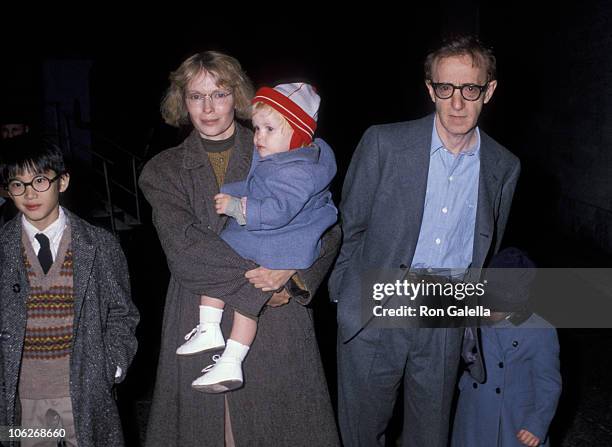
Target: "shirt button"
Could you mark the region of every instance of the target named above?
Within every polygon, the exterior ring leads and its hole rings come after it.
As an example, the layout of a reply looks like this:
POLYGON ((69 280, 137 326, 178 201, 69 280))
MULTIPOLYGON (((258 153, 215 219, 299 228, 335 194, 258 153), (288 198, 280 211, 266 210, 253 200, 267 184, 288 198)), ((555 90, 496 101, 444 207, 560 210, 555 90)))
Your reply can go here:
POLYGON ((14 292, 15 293, 19 293, 21 289, 20 286, 21 285, 17 283, 13 285, 12 288, 14 292))
POLYGON ((498 368, 503 368, 504 367, 504 363, 503 362, 499 362, 498 366, 500 367, 498 368))
POLYGON ((478 388, 478 385, 475 381, 473 384, 473 388, 476 389, 478 388))
POLYGON ((499 387, 495 389, 496 394, 500 394, 501 393, 501 389, 499 387))
POLYGON ((435 242, 438 246, 441 242, 441 239, 440 238, 436 238, 435 241, 435 242))
POLYGON ((445 208, 442 208, 442 213, 446 214, 448 211, 447 207, 443 207, 445 208))
POLYGON ((519 344, 519 342, 515 340, 515 341, 512 342, 512 346, 515 347, 517 347, 519 344))

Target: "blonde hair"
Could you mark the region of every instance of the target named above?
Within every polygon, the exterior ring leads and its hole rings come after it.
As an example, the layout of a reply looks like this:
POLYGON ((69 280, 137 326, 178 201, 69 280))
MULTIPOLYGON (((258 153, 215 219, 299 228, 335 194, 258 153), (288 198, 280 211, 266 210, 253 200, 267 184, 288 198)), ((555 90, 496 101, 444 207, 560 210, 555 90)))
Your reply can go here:
POLYGON ((279 112, 271 106, 263 102, 259 101, 252 105, 252 116, 258 113, 273 113, 280 117, 281 121, 281 129, 283 132, 293 130, 288 120, 279 112))
POLYGON ((171 72, 169 77, 170 85, 161 103, 161 116, 167 124, 177 127, 189 123, 189 116, 185 101, 185 92, 189 82, 202 73, 209 73, 215 77, 217 84, 221 87, 231 89, 234 97, 236 117, 249 120, 251 116, 250 100, 254 95, 253 86, 237 59, 214 50, 195 54, 183 61, 176 71, 171 72))

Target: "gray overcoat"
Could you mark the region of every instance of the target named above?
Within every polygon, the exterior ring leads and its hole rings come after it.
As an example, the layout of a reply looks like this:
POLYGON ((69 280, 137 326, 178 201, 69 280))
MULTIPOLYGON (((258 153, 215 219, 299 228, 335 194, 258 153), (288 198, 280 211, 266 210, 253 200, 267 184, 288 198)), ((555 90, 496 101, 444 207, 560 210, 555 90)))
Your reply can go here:
MULTIPOLYGON (((66 210, 66 214, 71 227, 74 277, 74 317, 73 342, 70 364, 70 390, 77 437, 79 447, 120 446, 124 444, 119 416, 112 392, 112 385, 123 380, 137 348, 137 342, 134 333, 139 319, 138 312, 131 300, 127 263, 118 241, 107 231, 89 224, 66 210), (115 377, 118 366, 121 370, 121 376, 115 377)), ((22 255, 22 234, 21 213, 0 229, 0 336, 3 361, 5 392, 2 403, 8 425, 19 425, 20 417, 18 390, 18 382, 26 325, 26 300, 29 294, 29 285, 22 255)))
MULTIPOLYGON (((271 295, 254 288, 242 275, 256 265, 240 257, 218 236, 226 223, 228 217, 216 215, 212 198, 219 190, 212 168, 197 132, 193 132, 180 146, 163 151, 147 163, 140 178, 140 186, 153 209, 153 221, 166 256, 171 275, 165 306, 159 364, 146 442, 148 446, 224 446, 224 401, 227 397, 235 445, 262 446, 333 446, 338 444, 337 430, 316 339, 310 310, 306 307, 333 261, 339 242, 339 229, 335 226, 324 238, 321 257, 310 269, 298 272, 310 293, 305 299, 293 299, 285 306, 267 309, 260 315, 257 336, 244 363, 245 386, 227 394, 207 394, 191 389, 191 383, 211 361, 211 354, 179 357, 174 352, 185 341, 184 336, 198 324, 200 294, 221 298, 227 303, 222 325, 226 339, 231 327, 232 307, 251 315, 257 315, 271 295)), ((251 131, 237 125, 236 146, 231 155, 225 178, 227 183, 246 179, 251 162, 253 144, 251 131)))

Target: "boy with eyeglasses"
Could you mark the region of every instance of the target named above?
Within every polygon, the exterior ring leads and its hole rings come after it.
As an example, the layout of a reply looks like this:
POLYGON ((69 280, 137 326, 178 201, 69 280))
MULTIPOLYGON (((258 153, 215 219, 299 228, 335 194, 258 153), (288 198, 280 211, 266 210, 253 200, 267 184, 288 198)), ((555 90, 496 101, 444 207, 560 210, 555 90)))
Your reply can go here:
MULTIPOLYGON (((7 142, 1 166, 2 182, 20 213, 0 230, 0 329, 5 393, 1 403, 9 426, 37 429, 49 429, 58 442, 77 446, 124 445, 118 412, 112 393, 113 385, 123 380, 136 350, 137 342, 134 333, 139 317, 131 298, 126 260, 116 239, 105 230, 92 226, 59 205, 60 194, 68 188, 70 177, 66 170, 61 150, 51 142, 36 135, 30 134, 16 137, 7 142)), ((32 446, 42 439, 25 437, 21 439, 21 446, 32 446)))
MULTIPOLYGON (((336 172, 336 164, 332 149, 321 139, 313 140, 320 99, 313 86, 303 83, 280 84, 274 88, 264 87, 257 91, 253 100, 254 151, 252 165, 246 181, 226 184, 214 198, 216 213, 233 217, 220 236, 240 255, 270 269, 304 269, 310 267, 319 255, 321 235, 335 223, 337 213, 328 188, 336 172)), ((224 392, 243 386, 242 364, 255 337, 258 324, 255 320, 236 311, 229 340, 225 343, 220 326, 225 303, 217 298, 202 296, 200 306, 200 324, 184 337, 188 340, 176 350, 178 355, 188 355, 225 348, 222 355, 213 357, 216 363, 204 369, 205 374, 195 380, 192 385, 196 390, 212 393, 224 392)))

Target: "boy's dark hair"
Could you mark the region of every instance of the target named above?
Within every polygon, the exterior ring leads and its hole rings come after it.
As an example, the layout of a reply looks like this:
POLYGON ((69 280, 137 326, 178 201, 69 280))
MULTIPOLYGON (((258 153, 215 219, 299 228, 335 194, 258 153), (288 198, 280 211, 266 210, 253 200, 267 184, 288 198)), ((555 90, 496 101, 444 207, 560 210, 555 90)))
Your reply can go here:
POLYGON ((6 185, 9 180, 23 173, 28 170, 33 173, 41 174, 49 170, 53 170, 57 175, 66 173, 66 168, 62 151, 50 138, 33 133, 20 135, 10 139, 3 140, 0 149, 0 173, 2 184, 6 185))
POLYGON ((487 73, 487 82, 496 79, 496 58, 492 49, 484 45, 476 36, 470 35, 447 36, 437 49, 430 51, 425 60, 424 67, 425 81, 432 81, 432 69, 435 62, 440 59, 456 56, 470 56, 475 66, 484 66, 487 73))

